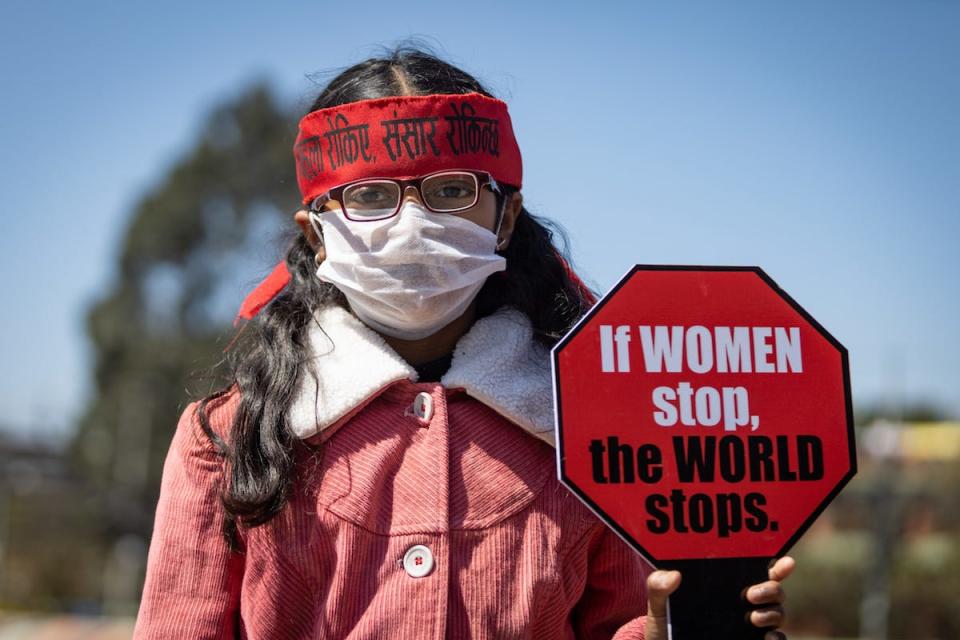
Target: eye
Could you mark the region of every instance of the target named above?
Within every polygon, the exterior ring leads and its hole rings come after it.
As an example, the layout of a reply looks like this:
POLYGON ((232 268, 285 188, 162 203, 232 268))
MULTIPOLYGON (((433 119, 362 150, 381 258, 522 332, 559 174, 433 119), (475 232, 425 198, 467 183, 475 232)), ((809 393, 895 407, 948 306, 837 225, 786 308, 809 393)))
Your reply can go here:
POLYGON ((450 198, 455 198, 472 197, 475 190, 473 182, 462 178, 449 178, 440 180, 434 180, 428 185, 428 189, 431 194, 437 197, 450 198))
POLYGON ((355 185, 345 190, 343 194, 344 203, 348 208, 369 209, 388 208, 395 205, 397 201, 398 191, 397 185, 386 182, 374 182, 355 185))
POLYGON ((375 187, 362 187, 351 193, 350 203, 363 204, 381 204, 389 199, 384 189, 375 187))
POLYGON ((451 184, 453 183, 443 185, 436 189, 435 195, 445 198, 462 198, 471 195, 473 190, 462 184, 451 184))
POLYGON ((443 210, 448 209, 454 210, 467 207, 476 201, 477 183, 473 176, 469 174, 448 174, 434 177, 424 181, 422 185, 423 195, 429 205, 435 209, 443 210))

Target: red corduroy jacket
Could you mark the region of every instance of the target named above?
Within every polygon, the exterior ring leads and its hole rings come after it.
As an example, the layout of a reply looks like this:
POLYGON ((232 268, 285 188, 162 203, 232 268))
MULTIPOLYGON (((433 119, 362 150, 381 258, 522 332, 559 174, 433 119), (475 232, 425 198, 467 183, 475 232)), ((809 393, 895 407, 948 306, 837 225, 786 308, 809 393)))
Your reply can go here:
MULTIPOLYGON (((230 552, 220 532, 223 515, 218 499, 225 468, 189 406, 181 417, 166 459, 135 638, 368 639, 477 639, 644 638, 645 580, 651 568, 557 480, 548 352, 534 341, 527 316, 507 308, 477 322, 457 345, 452 365, 439 383, 416 383, 416 372, 374 333, 343 309, 334 306, 317 315, 320 328, 310 333, 310 374, 304 376, 288 420, 295 436, 296 486, 280 515, 261 527, 242 530, 242 550, 230 552)), ((213 429, 226 438, 239 399, 235 392, 212 411, 213 429)))

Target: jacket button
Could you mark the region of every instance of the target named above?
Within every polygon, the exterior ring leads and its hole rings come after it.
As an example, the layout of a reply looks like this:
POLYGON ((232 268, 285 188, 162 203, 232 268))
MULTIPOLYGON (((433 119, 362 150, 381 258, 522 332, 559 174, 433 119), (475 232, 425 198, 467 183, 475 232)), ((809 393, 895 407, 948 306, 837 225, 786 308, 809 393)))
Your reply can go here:
POLYGON ((428 392, 420 392, 415 397, 413 403, 413 413, 422 420, 427 421, 431 419, 433 412, 433 398, 428 392))
POLYGON ((424 577, 431 572, 434 563, 432 553, 429 548, 423 545, 414 545, 408 549, 403 558, 403 564, 404 568, 409 575, 416 578, 424 577))

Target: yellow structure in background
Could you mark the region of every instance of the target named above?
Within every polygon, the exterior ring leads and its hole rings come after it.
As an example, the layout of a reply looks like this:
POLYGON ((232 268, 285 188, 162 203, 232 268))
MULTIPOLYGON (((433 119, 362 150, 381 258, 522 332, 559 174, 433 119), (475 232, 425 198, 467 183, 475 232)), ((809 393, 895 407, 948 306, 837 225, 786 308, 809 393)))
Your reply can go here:
POLYGON ((901 430, 899 448, 901 452, 901 457, 907 460, 946 461, 960 458, 960 422, 935 422, 931 423, 907 423, 901 430))
POLYGON ((960 422, 893 422, 885 420, 878 420, 870 425, 859 429, 857 435, 858 457, 878 460, 895 459, 905 463, 918 462, 948 462, 960 458, 960 422))

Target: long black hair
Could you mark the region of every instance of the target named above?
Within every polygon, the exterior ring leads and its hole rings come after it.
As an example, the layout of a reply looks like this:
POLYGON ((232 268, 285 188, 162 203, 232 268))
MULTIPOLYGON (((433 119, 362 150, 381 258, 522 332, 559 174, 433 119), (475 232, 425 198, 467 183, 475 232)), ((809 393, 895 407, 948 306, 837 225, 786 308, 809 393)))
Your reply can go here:
MULTIPOLYGON (((304 236, 298 235, 287 252, 286 264, 292 278, 289 284, 246 328, 247 337, 231 350, 229 361, 234 384, 203 399, 197 406, 202 428, 229 465, 220 497, 226 514, 223 531, 232 549, 238 547, 237 526, 254 527, 270 521, 285 506, 295 481, 294 448, 303 444, 288 428, 287 414, 305 364, 307 329, 316 308, 330 304, 347 305, 336 286, 316 279, 314 253, 304 236), (210 411, 228 399, 234 390, 240 393, 227 440, 229 445, 211 428, 210 411)), ((536 339, 550 347, 586 312, 593 294, 570 273, 562 255, 568 243, 561 228, 521 208, 508 246, 503 252, 508 269, 489 278, 477 295, 476 317, 482 317, 508 304, 529 315, 536 339), (563 251, 555 245, 554 238, 561 239, 563 251)), ((403 45, 382 57, 370 58, 346 69, 330 81, 308 110, 312 111, 365 99, 402 95, 455 94, 475 92, 494 97, 475 78, 422 48, 403 45)), ((518 189, 513 185, 503 185, 503 194, 497 194, 497 209, 518 189)))

